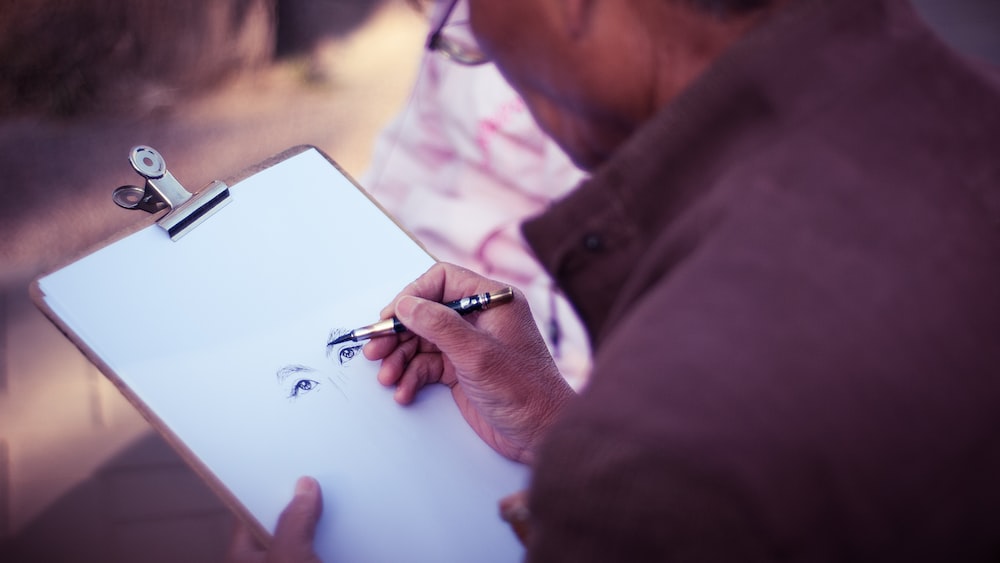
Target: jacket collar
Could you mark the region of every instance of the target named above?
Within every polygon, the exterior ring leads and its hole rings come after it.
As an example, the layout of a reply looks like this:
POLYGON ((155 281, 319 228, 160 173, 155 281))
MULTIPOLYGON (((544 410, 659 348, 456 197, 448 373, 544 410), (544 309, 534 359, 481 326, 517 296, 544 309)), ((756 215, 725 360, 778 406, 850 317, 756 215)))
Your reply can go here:
MULTIPOLYGON (((643 125, 594 175, 566 198, 553 204, 544 214, 523 224, 523 233, 539 259, 576 308, 596 349, 615 311, 617 298, 653 237, 664 231, 700 200, 708 196, 716 179, 727 172, 730 164, 745 157, 841 96, 887 57, 884 37, 926 32, 905 0, 796 0, 738 42, 682 94, 643 125)), ((674 260, 680 261, 698 240, 679 242, 674 260)))

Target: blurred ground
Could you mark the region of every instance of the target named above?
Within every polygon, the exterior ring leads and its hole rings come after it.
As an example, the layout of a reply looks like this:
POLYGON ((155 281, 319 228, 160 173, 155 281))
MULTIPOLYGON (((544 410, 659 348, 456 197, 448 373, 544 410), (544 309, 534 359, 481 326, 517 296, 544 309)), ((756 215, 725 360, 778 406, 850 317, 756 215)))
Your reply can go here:
POLYGON ((108 204, 110 188, 139 181, 126 162, 130 147, 145 143, 158 149, 177 178, 194 191, 216 177, 225 177, 262 158, 296 144, 316 144, 352 172, 359 172, 367 163, 372 137, 402 102, 415 75, 415 64, 422 45, 424 24, 418 15, 400 0, 325 0, 318 3, 336 7, 334 24, 345 19, 360 27, 356 31, 342 30, 325 37, 312 30, 307 53, 259 69, 232 76, 213 89, 188 97, 164 97, 162 103, 123 115, 110 112, 71 117, 10 116, 0 122, 0 225, 4 225, 0 246, 0 283, 20 279, 136 220, 134 216, 108 204))
MULTIPOLYGON (((148 143, 159 150, 178 179, 193 190, 295 144, 316 144, 355 176, 366 167, 376 130, 402 105, 414 77, 425 30, 422 20, 401 0, 290 0, 279 9, 303 8, 284 15, 288 24, 276 39, 282 54, 308 53, 223 78, 210 89, 180 96, 173 91, 146 99, 138 111, 86 113, 56 118, 0 111, 0 188, 0 561, 218 561, 228 538, 232 517, 100 374, 27 300, 26 285, 39 273, 139 219, 111 204, 111 189, 138 180, 126 161, 131 146, 148 143)), ((955 46, 978 58, 1000 61, 1000 0, 921 0, 916 3, 955 46)), ((143 295, 140 304, 156 314, 155 300, 143 295)))
MULTIPOLYGON (((97 111, 71 116, 8 115, 0 119, 0 561, 219 562, 233 521, 231 515, 101 374, 34 308, 27 298, 27 284, 34 276, 142 218, 111 203, 111 190, 119 185, 141 183, 126 161, 130 147, 144 143, 159 149, 176 177, 192 191, 296 144, 316 144, 351 173, 358 174, 366 167, 376 131, 404 104, 415 76, 426 30, 424 20, 401 0, 320 0, 286 32, 293 35, 277 62, 222 78, 220 82, 193 95, 161 97, 157 104, 124 112, 97 111)), ((155 299, 144 295, 140 304, 156 314, 155 299)))

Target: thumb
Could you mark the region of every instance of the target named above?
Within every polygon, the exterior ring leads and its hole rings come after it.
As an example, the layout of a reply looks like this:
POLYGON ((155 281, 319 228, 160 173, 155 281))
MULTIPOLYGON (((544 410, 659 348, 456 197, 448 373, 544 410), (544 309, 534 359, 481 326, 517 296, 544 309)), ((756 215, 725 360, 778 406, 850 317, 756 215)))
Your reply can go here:
POLYGON ((316 527, 322 511, 322 498, 318 482, 310 477, 301 477, 296 484, 294 497, 279 517, 269 552, 278 561, 319 561, 313 550, 313 543, 316 527))
POLYGON ((452 355, 467 347, 470 340, 469 332, 476 330, 473 325, 465 320, 456 312, 438 303, 413 296, 407 296, 400 299, 396 306, 396 316, 408 330, 431 342, 442 352, 448 355, 452 355))

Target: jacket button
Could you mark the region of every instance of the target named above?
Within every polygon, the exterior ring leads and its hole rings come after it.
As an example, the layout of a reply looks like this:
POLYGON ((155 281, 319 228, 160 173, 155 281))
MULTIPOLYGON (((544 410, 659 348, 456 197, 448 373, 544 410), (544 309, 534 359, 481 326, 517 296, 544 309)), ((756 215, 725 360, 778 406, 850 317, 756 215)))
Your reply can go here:
POLYGON ((599 234, 591 233, 584 236, 583 241, 583 247, 587 250, 593 252, 600 251, 604 246, 603 238, 599 234))

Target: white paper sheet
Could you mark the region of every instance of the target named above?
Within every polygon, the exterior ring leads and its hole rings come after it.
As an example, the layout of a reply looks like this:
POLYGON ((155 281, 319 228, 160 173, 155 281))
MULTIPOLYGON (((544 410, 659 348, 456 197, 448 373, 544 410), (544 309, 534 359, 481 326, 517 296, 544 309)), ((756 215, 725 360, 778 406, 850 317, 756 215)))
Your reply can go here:
POLYGON ((176 243, 159 227, 151 226, 39 280, 45 302, 244 504, 266 528, 272 530, 300 475, 316 476, 324 491, 324 510, 315 546, 325 562, 475 562, 519 560, 524 553, 512 532, 498 517, 497 499, 525 486, 525 468, 503 458, 482 443, 461 416, 445 387, 425 389, 416 404, 401 408, 375 379, 376 366, 350 347, 327 351, 331 330, 352 328, 373 322, 382 306, 433 263, 431 258, 317 152, 310 149, 232 186, 232 202, 176 243))

